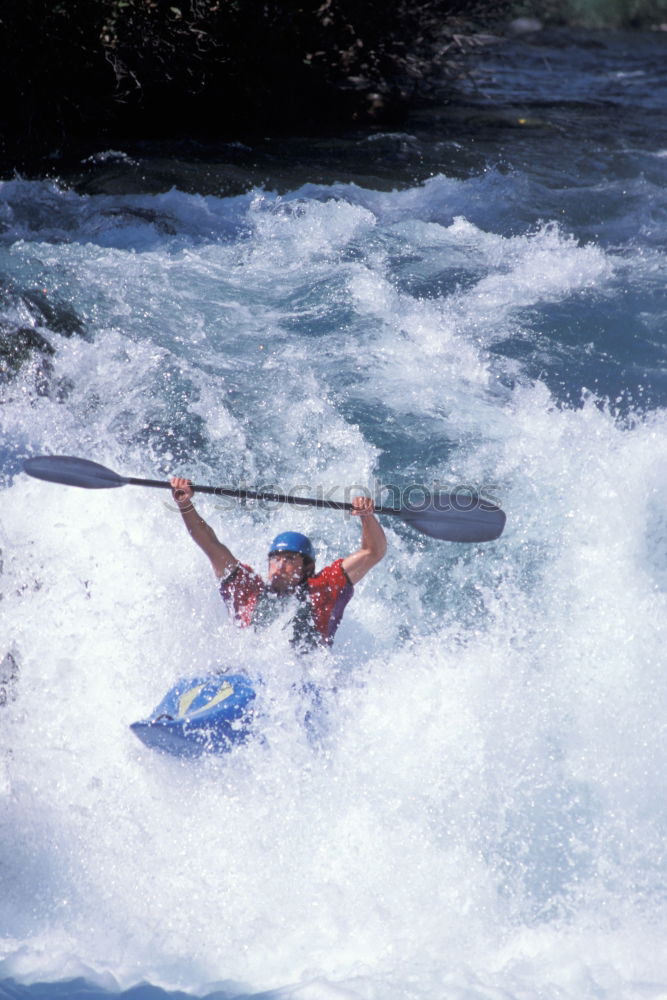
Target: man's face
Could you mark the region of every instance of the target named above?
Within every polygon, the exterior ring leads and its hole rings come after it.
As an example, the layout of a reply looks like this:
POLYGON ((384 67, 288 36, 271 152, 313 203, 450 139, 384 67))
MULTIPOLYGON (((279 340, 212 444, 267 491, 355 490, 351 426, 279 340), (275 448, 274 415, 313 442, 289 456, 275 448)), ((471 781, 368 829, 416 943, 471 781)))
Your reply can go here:
POLYGON ((269 559, 269 567, 268 576, 270 589, 274 592, 280 594, 291 592, 302 581, 304 573, 304 557, 299 553, 284 551, 270 554, 269 559))

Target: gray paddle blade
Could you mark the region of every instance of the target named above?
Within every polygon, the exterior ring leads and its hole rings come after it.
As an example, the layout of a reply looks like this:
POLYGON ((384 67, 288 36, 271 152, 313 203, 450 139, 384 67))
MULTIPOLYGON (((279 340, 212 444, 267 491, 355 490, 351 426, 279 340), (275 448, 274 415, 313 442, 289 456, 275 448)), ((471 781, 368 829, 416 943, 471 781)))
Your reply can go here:
POLYGON ((434 494, 425 504, 403 507, 400 512, 400 517, 409 525, 424 534, 440 540, 471 543, 493 541, 500 537, 505 526, 506 516, 502 510, 483 498, 469 495, 464 498, 444 493, 434 494))
POLYGON ((66 485, 92 489, 112 488, 121 486, 126 483, 126 479, 109 469, 97 463, 84 459, 68 456, 39 456, 25 460, 23 465, 24 471, 34 478, 66 485))

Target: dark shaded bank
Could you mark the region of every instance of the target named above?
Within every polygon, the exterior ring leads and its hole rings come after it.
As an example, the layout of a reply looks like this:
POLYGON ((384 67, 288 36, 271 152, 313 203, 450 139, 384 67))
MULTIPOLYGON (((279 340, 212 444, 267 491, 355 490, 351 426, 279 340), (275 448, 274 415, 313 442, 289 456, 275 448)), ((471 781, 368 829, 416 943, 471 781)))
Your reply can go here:
POLYGON ((118 138, 166 139, 183 134, 206 141, 265 132, 277 134, 293 131, 320 133, 334 127, 372 122, 397 122, 408 105, 428 93, 430 87, 460 73, 462 57, 484 40, 479 36, 509 14, 509 0, 263 0, 51 0, 4 0, 0 15, 0 84, 2 88, 0 170, 48 170, 48 161, 102 148, 118 138))

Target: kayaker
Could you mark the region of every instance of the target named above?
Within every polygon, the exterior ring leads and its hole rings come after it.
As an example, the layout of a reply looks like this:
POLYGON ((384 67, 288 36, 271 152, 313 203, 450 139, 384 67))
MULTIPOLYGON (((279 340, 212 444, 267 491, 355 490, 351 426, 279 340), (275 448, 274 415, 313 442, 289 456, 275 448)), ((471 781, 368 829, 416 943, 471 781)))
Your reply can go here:
POLYGON ((386 554, 386 536, 374 513, 374 504, 372 498, 358 497, 353 500, 353 514, 361 518, 361 542, 359 550, 344 558, 339 558, 316 574, 314 548, 309 538, 297 532, 283 532, 273 540, 268 553, 268 572, 266 581, 249 566, 240 562, 218 538, 193 505, 193 487, 186 478, 175 477, 170 480, 174 500, 180 510, 189 534, 208 557, 218 580, 222 598, 239 627, 266 625, 285 610, 285 599, 292 599, 294 610, 292 618, 292 644, 302 651, 318 646, 330 646, 346 605, 352 597, 354 587, 386 554))

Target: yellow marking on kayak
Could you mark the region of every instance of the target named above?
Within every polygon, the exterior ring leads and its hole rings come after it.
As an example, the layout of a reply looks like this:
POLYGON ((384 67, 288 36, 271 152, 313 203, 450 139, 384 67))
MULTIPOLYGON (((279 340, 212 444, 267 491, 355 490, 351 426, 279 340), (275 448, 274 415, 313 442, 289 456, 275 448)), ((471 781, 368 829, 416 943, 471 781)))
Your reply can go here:
MULTIPOLYGON (((229 682, 225 681, 221 686, 213 698, 212 698, 203 705, 189 713, 190 718, 202 712, 206 711, 230 697, 234 692, 234 688, 229 682)), ((181 717, 187 714, 190 706, 198 695, 206 685, 199 685, 184 694, 181 698, 179 704, 179 714, 181 717)))
POLYGON ((228 682, 224 682, 215 696, 208 702, 204 705, 190 713, 191 717, 201 712, 206 711, 233 695, 234 689, 232 685, 228 682))
POLYGON ((205 685, 201 684, 190 689, 181 696, 179 700, 179 716, 184 716, 187 712, 191 704, 203 689, 205 685))

